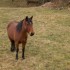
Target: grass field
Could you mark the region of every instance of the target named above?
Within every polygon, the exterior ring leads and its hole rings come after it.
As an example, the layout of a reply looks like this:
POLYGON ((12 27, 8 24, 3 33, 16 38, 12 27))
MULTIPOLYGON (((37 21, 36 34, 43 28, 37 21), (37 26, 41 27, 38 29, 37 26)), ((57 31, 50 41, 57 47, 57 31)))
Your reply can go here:
POLYGON ((68 10, 52 10, 44 8, 39 7, 37 8, 0 8, 0 70, 70 70, 70 11, 68 10), (27 59, 23 60, 21 58, 21 44, 20 47, 19 55, 19 59, 17 62, 15 59, 15 51, 14 53, 10 52, 10 43, 8 39, 7 34, 6 28, 8 24, 9 21, 14 20, 20 21, 21 20, 26 16, 28 15, 29 16, 34 16, 33 20, 34 24, 35 35, 32 37, 29 36, 28 41, 26 46, 25 57, 27 59))

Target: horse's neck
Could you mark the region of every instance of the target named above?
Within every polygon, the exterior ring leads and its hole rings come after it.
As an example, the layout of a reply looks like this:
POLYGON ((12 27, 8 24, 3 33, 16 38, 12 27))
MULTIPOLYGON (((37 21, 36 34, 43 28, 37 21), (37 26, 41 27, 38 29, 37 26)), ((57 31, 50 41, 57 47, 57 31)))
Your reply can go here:
POLYGON ((22 37, 27 38, 28 36, 27 32, 24 30, 22 32, 22 37))
POLYGON ((22 26, 22 33, 23 35, 27 35, 27 31, 25 25, 25 21, 22 26))

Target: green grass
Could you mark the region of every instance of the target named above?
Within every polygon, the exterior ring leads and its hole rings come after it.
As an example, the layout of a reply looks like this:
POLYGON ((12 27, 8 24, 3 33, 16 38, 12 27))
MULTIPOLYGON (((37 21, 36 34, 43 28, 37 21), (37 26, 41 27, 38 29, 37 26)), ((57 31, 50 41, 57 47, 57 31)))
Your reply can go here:
POLYGON ((70 70, 70 10, 69 12, 66 8, 66 10, 52 10, 44 8, 39 7, 37 8, 32 7, 34 8, 32 8, 0 8, 0 70, 70 70), (33 20, 34 24, 35 35, 32 37, 29 36, 28 41, 26 46, 25 57, 27 59, 23 60, 21 58, 21 53, 22 53, 21 49, 22 49, 20 44, 19 59, 17 62, 15 59, 15 51, 14 53, 10 52, 10 43, 8 39, 7 34, 6 28, 9 22, 10 21, 15 20, 19 21, 23 19, 23 18, 28 15, 29 16, 34 16, 33 20))

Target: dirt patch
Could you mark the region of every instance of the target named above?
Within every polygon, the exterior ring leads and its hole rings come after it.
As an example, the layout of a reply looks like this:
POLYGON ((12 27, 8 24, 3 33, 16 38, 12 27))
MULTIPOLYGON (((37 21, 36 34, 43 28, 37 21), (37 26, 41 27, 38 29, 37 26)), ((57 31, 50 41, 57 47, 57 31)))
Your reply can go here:
POLYGON ((57 5, 51 2, 48 2, 46 3, 40 6, 44 7, 51 8, 56 8, 57 6, 57 5))
POLYGON ((43 7, 52 8, 63 9, 65 7, 70 7, 70 2, 66 4, 61 3, 63 4, 59 3, 51 2, 47 2, 44 4, 40 6, 43 7))

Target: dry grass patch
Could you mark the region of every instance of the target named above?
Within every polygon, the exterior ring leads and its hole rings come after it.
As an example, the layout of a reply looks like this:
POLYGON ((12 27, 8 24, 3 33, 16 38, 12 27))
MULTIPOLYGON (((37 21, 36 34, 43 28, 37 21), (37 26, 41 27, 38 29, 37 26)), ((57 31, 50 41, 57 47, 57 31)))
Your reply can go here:
POLYGON ((70 70, 70 49, 69 51, 70 47, 70 23, 69 25, 70 21, 69 22, 70 18, 70 11, 66 10, 56 11, 58 10, 52 10, 44 8, 39 7, 37 8, 0 8, 0 69, 3 70, 16 70, 14 69, 19 70, 70 70), (27 58, 24 60, 21 59, 21 48, 20 46, 19 59, 17 62, 15 59, 15 53, 11 53, 10 50, 10 43, 7 36, 6 29, 8 22, 14 19, 14 20, 18 20, 18 21, 23 19, 23 18, 28 15, 29 16, 33 15, 34 17, 33 22, 34 20, 34 24, 35 36, 31 37, 29 36, 27 45, 26 46, 25 56, 27 58))

